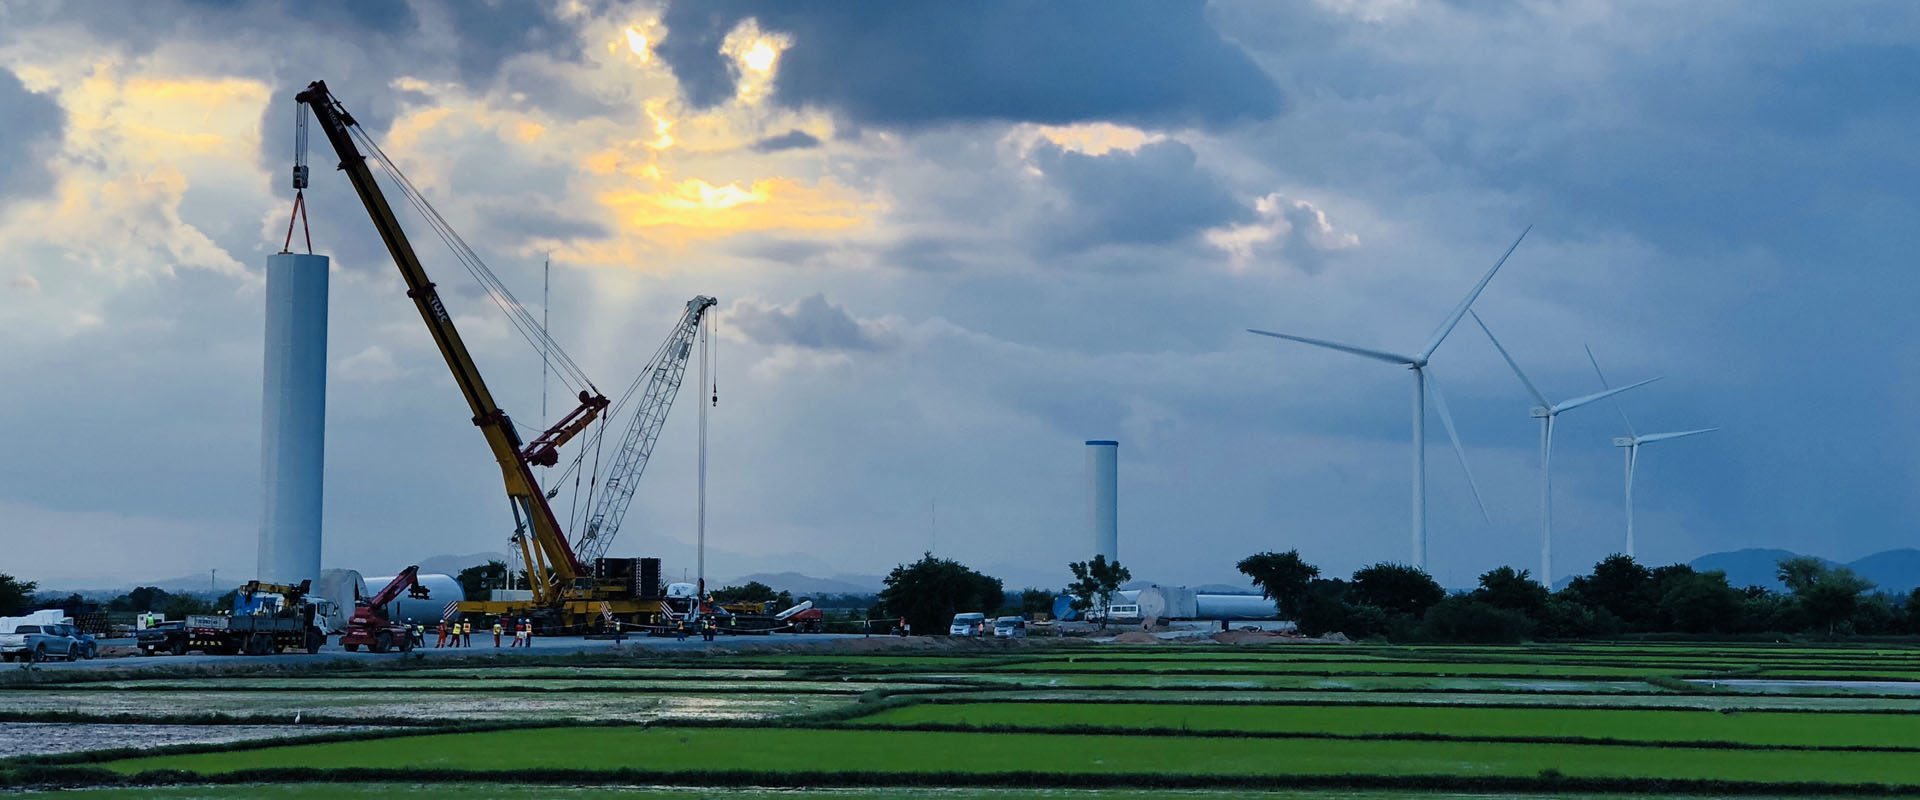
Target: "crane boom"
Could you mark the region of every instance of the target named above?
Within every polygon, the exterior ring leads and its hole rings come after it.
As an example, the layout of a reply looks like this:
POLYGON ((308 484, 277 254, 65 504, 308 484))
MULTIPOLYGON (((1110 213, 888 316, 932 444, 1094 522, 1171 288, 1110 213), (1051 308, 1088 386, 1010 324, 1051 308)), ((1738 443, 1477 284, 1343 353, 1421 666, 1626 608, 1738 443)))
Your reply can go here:
POLYGON ((510 417, 494 400, 450 316, 348 128, 358 124, 329 92, 324 81, 315 81, 295 99, 308 107, 340 159, 339 167, 350 180, 408 287, 407 291, 439 349, 501 469, 516 524, 516 537, 529 569, 535 601, 545 605, 558 602, 581 583, 588 573, 575 555, 533 474, 532 463, 548 462, 553 450, 577 433, 609 405, 605 396, 580 392, 581 407, 536 441, 537 447, 525 449, 510 417), (530 526, 531 536, 520 535, 530 526))
POLYGON ((647 382, 641 401, 625 434, 602 490, 574 547, 588 561, 603 555, 615 536, 633 497, 640 476, 647 464, 672 404, 683 381, 693 342, 704 313, 718 301, 703 294, 689 301, 681 318, 649 363, 647 382))

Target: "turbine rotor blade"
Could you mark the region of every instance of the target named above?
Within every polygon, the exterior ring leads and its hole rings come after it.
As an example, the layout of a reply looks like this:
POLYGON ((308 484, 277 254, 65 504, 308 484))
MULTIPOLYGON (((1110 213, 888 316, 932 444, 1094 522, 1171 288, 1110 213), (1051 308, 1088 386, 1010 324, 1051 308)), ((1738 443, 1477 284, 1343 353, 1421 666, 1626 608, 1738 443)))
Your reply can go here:
POLYGON ((1643 443, 1669 440, 1702 434, 1720 430, 1719 426, 1714 428, 1700 429, 1678 432, 1649 434, 1639 437, 1639 443, 1643 443))
POLYGON ((1469 314, 1483 331, 1512 370, 1542 407, 1551 408, 1552 404, 1524 374, 1515 361, 1499 342, 1476 312, 1469 310, 1469 314))
POLYGON ((1413 357, 1306 337, 1254 329, 1247 329, 1249 333, 1304 343, 1390 363, 1402 365, 1412 365, 1418 362, 1413 357))
POLYGON ((1419 360, 1425 363, 1466 313, 1472 304, 1531 229, 1530 224, 1478 283, 1472 289, 1465 298, 1434 333, 1426 345, 1419 353, 1419 360))
POLYGON ((1465 474, 1477 505, 1486 521, 1491 524, 1491 519, 1472 473, 1460 438, 1458 434, 1443 393, 1433 372, 1427 368, 1420 368, 1424 373, 1442 423, 1446 431, 1465 474))
MULTIPOLYGON (((1610 401, 1620 416, 1626 428, 1629 438, 1637 436, 1631 423, 1624 411, 1624 407, 1615 399, 1610 401)), ((1591 363, 1604 389, 1609 387, 1608 382, 1589 346, 1583 345, 1591 363)))
POLYGON ((1632 384, 1570 399, 1552 407, 1554 413, 1559 413, 1585 405, 1601 399, 1609 398, 1629 390, 1660 380, 1660 376, 1636 382, 1632 384))

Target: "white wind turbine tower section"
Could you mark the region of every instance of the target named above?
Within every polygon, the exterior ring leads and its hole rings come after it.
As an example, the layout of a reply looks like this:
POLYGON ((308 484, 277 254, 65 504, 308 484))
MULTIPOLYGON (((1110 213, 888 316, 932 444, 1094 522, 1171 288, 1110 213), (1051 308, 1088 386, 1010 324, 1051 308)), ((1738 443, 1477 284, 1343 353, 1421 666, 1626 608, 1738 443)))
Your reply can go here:
MULTIPOLYGON (((1640 435, 1635 432, 1622 407, 1616 401, 1615 405, 1629 434, 1625 437, 1614 437, 1613 444, 1624 449, 1626 459, 1625 470, 1626 534, 1624 554, 1631 558, 1635 556, 1635 546, 1633 519, 1633 484, 1639 446, 1644 444, 1681 438, 1717 431, 1719 427, 1681 431, 1640 435)), ((1586 351, 1603 387, 1609 385, 1589 347, 1586 351)))
POLYGON ((1542 513, 1541 572, 1537 577, 1541 584, 1552 589, 1552 514, 1551 491, 1551 451, 1553 426, 1559 414, 1655 381, 1660 378, 1651 378, 1626 386, 1572 398, 1557 404, 1550 402, 1524 374, 1515 361, 1476 313, 1469 312, 1528 391, 1540 405, 1530 410, 1530 415, 1541 421, 1542 513))
POLYGON ((1289 334, 1249 329, 1250 333, 1300 342, 1403 366, 1413 371, 1414 385, 1412 408, 1413 477, 1412 490, 1412 559, 1414 568, 1426 568, 1425 437, 1425 397, 1430 383, 1436 408, 1484 518, 1486 511, 1439 384, 1429 366, 1429 359, 1530 230, 1529 226, 1453 310, 1416 355, 1404 355, 1289 334))

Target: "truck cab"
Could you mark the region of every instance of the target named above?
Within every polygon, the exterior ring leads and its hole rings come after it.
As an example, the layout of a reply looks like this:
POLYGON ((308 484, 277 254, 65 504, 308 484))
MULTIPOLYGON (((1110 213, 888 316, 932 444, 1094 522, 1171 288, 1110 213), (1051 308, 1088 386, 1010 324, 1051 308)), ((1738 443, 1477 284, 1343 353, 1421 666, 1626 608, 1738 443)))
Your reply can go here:
POLYGON ((0 633, 0 660, 9 661, 19 660, 37 662, 56 657, 71 659, 75 657, 75 649, 79 640, 51 630, 57 626, 34 623, 22 623, 14 626, 10 632, 0 633))

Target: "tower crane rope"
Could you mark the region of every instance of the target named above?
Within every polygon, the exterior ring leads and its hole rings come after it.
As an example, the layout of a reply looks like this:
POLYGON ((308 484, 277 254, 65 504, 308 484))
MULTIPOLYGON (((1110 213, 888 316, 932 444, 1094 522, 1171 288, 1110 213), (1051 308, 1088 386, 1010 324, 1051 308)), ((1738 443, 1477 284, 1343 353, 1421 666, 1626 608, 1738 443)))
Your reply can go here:
POLYGON ((589 497, 585 526, 571 526, 578 534, 572 546, 586 561, 603 555, 617 533, 674 400, 684 380, 695 337, 707 311, 717 303, 712 297, 698 296, 687 303, 685 312, 622 398, 622 405, 638 394, 640 399, 598 490, 598 497, 589 497))
POLYGON ((348 127, 349 133, 363 145, 415 209, 454 254, 455 258, 482 287, 490 299, 503 312, 519 334, 561 378, 573 390, 598 392, 591 380, 559 343, 553 339, 503 282, 464 240, 398 166, 359 125, 348 127))

